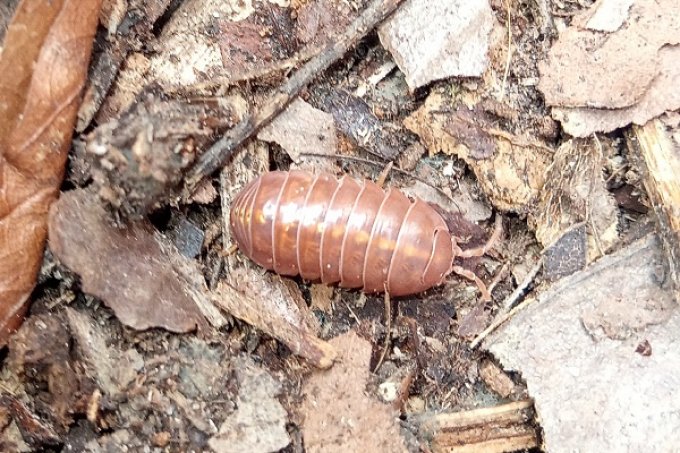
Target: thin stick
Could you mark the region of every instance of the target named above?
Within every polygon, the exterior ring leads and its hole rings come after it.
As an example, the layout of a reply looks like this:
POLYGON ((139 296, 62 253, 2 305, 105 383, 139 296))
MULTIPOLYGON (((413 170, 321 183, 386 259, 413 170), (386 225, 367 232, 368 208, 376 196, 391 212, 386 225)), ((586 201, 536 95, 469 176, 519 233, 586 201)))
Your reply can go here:
POLYGON ((490 325, 473 340, 470 345, 470 349, 475 349, 485 338, 517 313, 523 309, 536 299, 531 298, 517 306, 508 312, 507 313, 503 313, 495 319, 491 325, 490 325))
POLYGON ((515 289, 511 295, 506 298, 501 307, 501 311, 493 322, 471 342, 470 347, 472 349, 476 348, 486 337, 501 325, 517 313, 524 304, 521 304, 514 308, 513 307, 518 300, 525 294, 529 286, 534 280, 536 276, 542 267, 543 263, 543 259, 541 258, 525 277, 521 284, 515 289))
POLYGON ((386 291, 384 294, 384 308, 386 320, 386 332, 384 346, 380 357, 374 369, 373 368, 373 373, 377 372, 381 366, 385 358, 390 347, 391 341, 391 318, 392 320, 391 302, 389 292, 386 291))
POLYGON ((343 56, 346 52, 370 31, 392 14, 404 0, 372 0, 365 10, 344 33, 339 36, 322 52, 306 63, 269 96, 260 109, 252 113, 237 126, 214 144, 203 154, 199 158, 194 166, 189 171, 185 179, 184 197, 189 197, 203 179, 210 176, 227 162, 234 152, 238 149, 258 131, 279 114, 317 75, 343 56))
POLYGON ((502 305, 502 310, 506 312, 510 311, 516 303, 526 292, 528 288, 534 280, 536 276, 541 269, 543 265, 543 258, 541 257, 538 261, 525 277, 521 284, 514 290, 512 294, 505 299, 502 305))

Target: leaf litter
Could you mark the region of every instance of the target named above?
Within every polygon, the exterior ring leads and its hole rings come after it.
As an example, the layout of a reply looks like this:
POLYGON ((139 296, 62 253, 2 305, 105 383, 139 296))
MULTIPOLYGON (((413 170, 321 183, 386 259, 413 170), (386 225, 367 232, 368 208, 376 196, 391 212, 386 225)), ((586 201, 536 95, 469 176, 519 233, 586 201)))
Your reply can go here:
MULTIPOLYGON (((263 2, 165 1, 152 2, 108 2, 78 131, 67 188, 91 184, 83 213, 74 213, 73 197, 83 196, 81 189, 62 195, 70 213, 69 243, 78 244, 77 234, 105 244, 77 260, 69 251, 46 256, 30 319, 10 347, 11 357, 28 357, 27 365, 3 369, 3 400, 11 410, 2 412, 2 441, 25 448, 57 445, 77 451, 98 451, 116 446, 226 451, 234 450, 323 449, 357 445, 403 451, 404 447, 446 451, 486 444, 500 451, 535 447, 538 434, 530 397, 534 397, 542 424, 554 391, 531 384, 545 369, 519 359, 530 394, 516 374, 508 374, 467 344, 513 301, 534 290, 541 297, 559 300, 551 291, 593 270, 600 279, 600 264, 620 252, 623 234, 642 225, 651 212, 619 200, 642 190, 639 173, 616 135, 569 141, 542 101, 542 64, 555 32, 567 24, 610 36, 628 29, 639 2, 597 2, 583 18, 575 15, 584 3, 518 4, 496 1, 475 4, 406 2, 390 22, 369 35, 324 73, 307 75, 299 100, 276 91, 298 76, 298 66, 325 53, 368 2, 323 1, 263 2), (433 202, 466 247, 483 243, 487 235, 482 223, 501 210, 508 235, 487 257, 463 263, 490 283, 496 301, 481 304, 458 278, 415 298, 391 301, 387 311, 379 298, 271 275, 232 251, 227 221, 231 196, 263 170, 329 166, 329 171, 373 178, 389 160, 404 164, 390 173, 387 183, 433 202), (168 286, 183 294, 191 320, 165 319, 156 304, 147 316, 160 327, 202 328, 196 334, 180 335, 142 323, 124 329, 125 313, 116 304, 115 286, 104 282, 109 270, 92 265, 102 256, 107 267, 119 241, 135 270, 145 258, 133 255, 132 237, 153 249, 154 273, 178 281, 168 286), (239 139, 239 130, 263 111, 283 112, 256 139, 258 128, 238 144, 218 178, 203 178, 196 193, 180 198, 165 189, 181 181, 185 171, 220 134, 239 139), (83 290, 95 268, 101 300, 82 291, 77 278, 61 265, 77 261, 83 290), (414 30, 410 39, 384 36, 396 24, 414 30), (484 428, 465 431, 446 422, 470 419, 484 428), (420 39, 429 52, 416 52, 408 66, 399 53, 418 48, 420 39), (152 169, 152 185, 140 184, 138 169, 152 169), (94 200, 103 187, 113 191, 105 207, 94 200), (222 115, 210 105, 239 98, 222 115), (432 8, 448 19, 433 31, 432 8), (183 249, 184 257, 171 244, 194 237, 183 249), (175 172, 157 171, 159 162, 179 169, 175 172), (345 155, 341 158, 310 157, 307 153, 345 155), (426 428, 419 420, 435 420, 437 429, 426 428), (496 425, 502 412, 512 427, 496 425), (477 77, 450 78, 474 70, 477 77), (155 146, 161 153, 138 154, 155 146), (354 165, 370 158, 375 166, 354 165), (154 227, 143 217, 151 211, 154 227), (87 221, 93 209, 98 221, 87 221)), ((652 331, 671 325, 669 298, 656 298, 646 305, 623 295, 579 312, 581 324, 594 343, 624 342, 638 359, 653 360, 668 349, 652 331)), ((624 93, 595 93, 598 114, 601 100, 619 106, 650 93, 656 80, 631 70, 641 83, 624 93)), ((558 413, 548 426, 552 444, 572 428, 558 413)), ((133 314, 140 319, 143 304, 159 302, 134 294, 133 314)), ((532 325, 549 324, 556 340, 566 329, 542 319, 530 319, 532 325)), ((640 258, 652 280, 663 280, 663 271, 640 258)), ((153 287, 157 281, 150 277, 135 284, 153 287)), ((553 116, 573 107, 553 106, 553 116)), ((115 264, 112 275, 128 276, 115 264)), ((563 58, 578 61, 575 51, 563 58)))
POLYGON ((662 421, 678 411, 677 400, 673 396, 678 384, 678 359, 677 350, 680 316, 677 305, 656 275, 663 264, 657 240, 653 235, 649 235, 598 261, 590 267, 563 279, 539 296, 485 343, 485 347, 500 360, 504 368, 521 372, 535 401, 542 424, 546 450, 558 452, 578 450, 635 451, 653 444, 658 451, 672 451, 675 447, 674 424, 662 421), (635 352, 640 341, 649 341, 654 351, 647 358, 635 352))
POLYGON ((680 72, 680 67, 677 63, 680 57, 680 20, 676 14, 677 4, 672 0, 660 1, 640 0, 621 2, 617 0, 602 0, 575 18, 571 26, 561 34, 545 61, 539 65, 541 76, 539 88, 545 96, 547 104, 553 107, 553 116, 560 121, 566 132, 577 137, 584 137, 596 132, 608 132, 632 123, 641 125, 665 112, 680 108, 680 96, 676 87, 680 72))
POLYGON ((206 317, 218 326, 224 324, 222 317, 201 292, 202 277, 194 262, 186 259, 166 240, 157 236, 149 222, 140 222, 119 229, 113 226, 105 209, 84 190, 67 192, 54 206, 50 215, 50 248, 63 263, 81 276, 83 291, 101 298, 125 325, 141 330, 156 327, 162 327, 175 332, 187 332, 207 325, 206 317))
POLYGON ((291 442, 286 427, 288 417, 285 409, 276 398, 282 392, 282 385, 265 369, 255 364, 251 358, 243 357, 237 357, 233 363, 239 388, 236 404, 237 408, 234 414, 221 425, 218 432, 209 440, 209 446, 216 452, 256 451, 265 453, 279 451, 284 448, 291 442))

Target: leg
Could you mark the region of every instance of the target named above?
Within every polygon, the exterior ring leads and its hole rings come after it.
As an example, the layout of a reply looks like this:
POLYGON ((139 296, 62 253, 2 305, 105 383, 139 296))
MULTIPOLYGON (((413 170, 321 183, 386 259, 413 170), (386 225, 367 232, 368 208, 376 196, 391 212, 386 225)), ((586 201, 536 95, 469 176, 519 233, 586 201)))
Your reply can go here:
POLYGON ((234 255, 237 251, 238 250, 238 246, 235 244, 234 244, 227 249, 228 250, 224 250, 221 252, 221 256, 226 257, 234 255))
POLYGON ((380 357, 373 371, 375 373, 379 369, 383 362, 385 358, 390 347, 391 341, 391 303, 389 294, 385 284, 384 303, 384 307, 386 322, 386 333, 384 346, 380 357))
POLYGON ((482 246, 464 250, 460 249, 454 242, 454 256, 456 257, 465 258, 478 257, 482 256, 492 249, 500 237, 502 232, 502 217, 498 214, 496 214, 494 232, 487 242, 482 246))
POLYGON ((381 172, 376 181, 376 184, 381 188, 383 188, 385 181, 391 170, 393 166, 393 162, 391 161, 390 161, 381 172))
POLYGON ((482 297, 485 302, 491 301, 491 296, 487 289, 485 284, 472 272, 460 266, 453 266, 452 271, 458 275, 463 277, 476 283, 477 286, 482 294, 482 297))

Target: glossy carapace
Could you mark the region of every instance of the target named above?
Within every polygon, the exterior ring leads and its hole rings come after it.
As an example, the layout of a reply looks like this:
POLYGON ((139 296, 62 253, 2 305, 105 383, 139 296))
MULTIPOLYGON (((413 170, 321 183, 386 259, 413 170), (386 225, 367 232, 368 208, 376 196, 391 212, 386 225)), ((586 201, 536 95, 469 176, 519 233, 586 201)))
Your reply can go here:
POLYGON ((347 176, 338 179, 328 174, 315 175, 302 171, 276 171, 263 174, 244 188, 233 201, 230 217, 232 233, 241 251, 259 265, 283 275, 300 275, 307 280, 339 285, 346 288, 360 288, 369 293, 386 291, 395 296, 415 294, 439 284, 451 270, 455 246, 445 222, 435 210, 422 200, 412 201, 397 189, 391 188, 385 191, 369 180, 359 181, 347 176))

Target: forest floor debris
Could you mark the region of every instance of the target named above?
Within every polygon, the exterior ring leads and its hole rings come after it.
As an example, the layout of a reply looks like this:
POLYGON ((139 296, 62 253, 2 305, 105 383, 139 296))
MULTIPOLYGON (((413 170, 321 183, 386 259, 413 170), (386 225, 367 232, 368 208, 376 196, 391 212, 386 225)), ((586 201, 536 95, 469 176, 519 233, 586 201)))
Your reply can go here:
POLYGON ((50 217, 50 247, 63 263, 81 276, 83 291, 101 298, 112 309, 124 324, 141 330, 153 327, 162 327, 175 332, 187 332, 206 325, 206 316, 219 327, 226 322, 201 291, 203 277, 194 262, 182 257, 170 242, 155 233, 151 224, 144 222, 139 222, 121 229, 111 225, 106 211, 86 190, 65 193, 55 205, 50 217))
POLYGON ((407 451, 396 422, 398 414, 389 406, 373 400, 364 393, 370 377, 369 365, 372 349, 371 344, 358 336, 355 332, 351 331, 330 341, 331 345, 338 350, 338 362, 331 370, 315 372, 306 382, 303 389, 305 400, 300 410, 305 420, 303 434, 307 451, 314 452, 333 452, 362 451, 377 449, 381 451, 400 452, 407 451))
POLYGON ((0 85, 0 197, 0 297, 0 347, 5 347, 9 335, 19 327, 28 309, 31 292, 35 286, 43 255, 47 236, 47 214, 51 204, 57 199, 64 175, 80 98, 80 91, 85 82, 102 0, 67 0, 62 2, 41 3, 21 2, 7 27, 0 59, 0 72, 5 74, 0 85), (77 22, 82 26, 72 27, 77 22))
POLYGON ((595 132, 608 132, 632 123, 640 125, 668 111, 680 109, 680 95, 676 89, 680 71, 680 17, 670 11, 677 11, 677 4, 672 0, 657 1, 649 0, 638 0, 622 2, 618 0, 603 0, 573 19, 571 26, 560 35, 543 63, 539 66, 541 73, 539 88, 544 94, 548 105, 553 106, 553 116, 562 123, 564 130, 573 136, 586 137, 595 132))
POLYGON ((677 351, 680 328, 680 312, 669 291, 661 287, 664 282, 663 259, 656 236, 649 235, 598 261, 586 269, 561 280, 543 293, 483 344, 499 360, 505 369, 522 372, 542 423, 545 446, 548 451, 563 452, 578 450, 626 451, 643 449, 652 444, 658 451, 672 451, 675 445, 673 414, 679 410, 674 394, 679 378, 675 370, 680 366, 677 351), (646 356, 636 351, 643 342, 650 343, 652 352, 646 356))
MULTIPOLYGON (((607 441, 661 450, 675 421, 662 402, 677 379, 672 373, 677 327, 677 306, 666 286, 678 278, 674 263, 680 249, 679 195, 672 172, 680 136, 680 114, 670 112, 649 123, 602 133, 599 116, 577 131, 560 114, 624 115, 629 124, 632 110, 671 106, 658 101, 656 86, 675 74, 677 16, 668 0, 528 2, 492 0, 469 4, 459 1, 349 0, 106 0, 104 4, 61 195, 50 216, 50 240, 25 323, 11 339, 0 369, 0 451, 66 450, 92 452, 107 450, 255 451, 388 450, 392 451, 567 450, 579 442, 605 450, 604 428, 616 431, 607 441), (421 295, 390 299, 273 274, 252 263, 231 239, 230 208, 236 193, 265 171, 297 168, 372 180, 426 201, 438 212, 463 250, 485 244, 496 220, 503 224, 503 237, 486 256, 454 262, 486 282, 493 300, 480 300, 474 283, 453 276, 421 295), (605 420, 591 421, 578 410, 594 402, 605 420), (668 272, 650 233, 661 237, 671 266, 668 272), (661 4, 667 11, 652 34, 649 19, 661 4), (629 432, 655 425, 643 444, 629 432), (632 52, 627 48, 649 34, 650 39, 632 52), (608 83, 609 73, 625 84, 608 83)), ((0 5, 0 37, 5 30, 18 0, 0 5)), ((4 41, 1 56, 24 55, 16 40, 4 41)), ((0 83, 0 98, 19 92, 0 83)))

